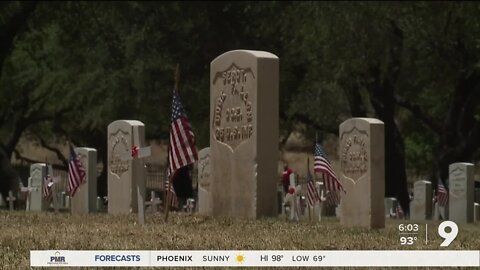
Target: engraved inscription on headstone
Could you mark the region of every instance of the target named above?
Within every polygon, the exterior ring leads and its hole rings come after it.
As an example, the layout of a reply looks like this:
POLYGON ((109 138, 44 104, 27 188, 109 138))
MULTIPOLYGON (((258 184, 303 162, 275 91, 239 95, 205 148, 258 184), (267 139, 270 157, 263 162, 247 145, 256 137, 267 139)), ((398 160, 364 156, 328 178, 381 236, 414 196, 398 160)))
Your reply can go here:
POLYGON ((253 125, 254 115, 251 97, 249 92, 255 82, 255 77, 250 67, 239 67, 233 62, 227 69, 216 73, 212 82, 212 86, 218 94, 214 96, 215 105, 214 114, 212 121, 214 132, 213 136, 217 141, 229 145, 233 152, 237 146, 251 137, 253 133, 253 125))
POLYGON ((208 191, 209 191, 210 185, 210 157, 209 148, 205 148, 208 149, 208 153, 201 157, 199 157, 198 166, 198 180, 200 187, 208 191))
POLYGON ((44 179, 46 175, 46 165, 43 163, 35 163, 30 166, 30 170, 29 187, 31 187, 31 193, 29 197, 29 203, 28 207, 29 211, 48 211, 49 205, 47 201, 43 199, 43 189, 44 179))
POLYGON ((345 131, 342 135, 340 139, 341 151, 341 171, 344 176, 349 180, 355 183, 362 177, 367 173, 367 168, 369 159, 366 146, 366 142, 369 140, 367 132, 363 130, 359 130, 355 125, 351 130, 345 131))
POLYGON ((210 184, 212 216, 229 216, 255 218, 262 216, 272 216, 276 214, 276 186, 278 151, 278 57, 268 52, 244 50, 236 50, 227 52, 219 56, 211 62, 210 77, 210 147, 211 155, 210 164, 211 168, 210 183, 203 183, 204 188, 210 184))
POLYGON ((385 186, 385 174, 384 166, 385 162, 384 139, 384 123, 378 119, 370 118, 352 118, 343 122, 339 128, 339 139, 340 143, 339 147, 340 163, 341 169, 338 175, 346 193, 341 193, 342 196, 339 208, 341 224, 347 226, 359 226, 371 228, 385 228, 385 207, 384 202, 385 186))
POLYGON ((415 183, 414 196, 414 201, 420 204, 422 204, 426 202, 426 198, 427 190, 426 188, 428 186, 424 184, 420 184, 423 182, 417 182, 415 183))
POLYGON ((422 180, 414 182, 414 197, 410 204, 410 218, 413 220, 426 220, 432 218, 432 184, 428 181, 422 180))
POLYGON ((121 157, 124 153, 130 151, 130 146, 128 142, 130 139, 130 134, 127 133, 119 129, 116 133, 110 134, 109 139, 112 146, 112 149, 110 153, 109 168, 111 173, 119 178, 120 178, 122 174, 129 170, 129 163, 127 160, 123 160, 121 157))
MULTIPOLYGON (((126 214, 132 212, 138 213, 142 217, 145 192, 145 176, 146 170, 142 161, 138 158, 131 158, 132 152, 132 146, 138 147, 138 152, 139 156, 143 149, 150 149, 145 147, 145 127, 142 122, 135 120, 118 120, 109 124, 107 137, 108 143, 108 213, 113 214, 126 214)), ((144 220, 140 217, 139 222, 144 220)))
POLYGON ((466 177, 465 167, 456 167, 450 172, 449 181, 449 190, 451 195, 455 197, 460 197, 465 196, 466 190, 467 181, 465 181, 466 177))
POLYGON ((449 220, 459 223, 469 223, 473 222, 474 187, 474 165, 471 163, 460 163, 454 163, 449 165, 449 220))
POLYGON ((211 192, 210 185, 211 187, 210 178, 210 148, 208 147, 199 151, 198 156, 199 157, 198 164, 198 182, 199 186, 198 191, 198 211, 200 214, 204 214, 208 215, 211 214, 212 207, 211 198, 211 192))

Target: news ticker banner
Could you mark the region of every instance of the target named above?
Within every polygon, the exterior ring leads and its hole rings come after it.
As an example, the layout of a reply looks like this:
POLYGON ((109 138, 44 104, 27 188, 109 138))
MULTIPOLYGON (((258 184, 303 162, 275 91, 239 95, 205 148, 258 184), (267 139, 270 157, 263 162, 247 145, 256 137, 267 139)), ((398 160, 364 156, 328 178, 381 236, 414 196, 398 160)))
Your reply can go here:
POLYGON ((327 266, 348 267, 356 266, 373 267, 451 267, 480 267, 480 251, 476 250, 327 250, 288 250, 284 251, 268 250, 177 250, 154 251, 124 250, 31 250, 30 255, 30 267, 113 267, 117 266, 148 267, 231 267, 239 266, 248 267, 280 267, 293 266, 316 267, 327 266))

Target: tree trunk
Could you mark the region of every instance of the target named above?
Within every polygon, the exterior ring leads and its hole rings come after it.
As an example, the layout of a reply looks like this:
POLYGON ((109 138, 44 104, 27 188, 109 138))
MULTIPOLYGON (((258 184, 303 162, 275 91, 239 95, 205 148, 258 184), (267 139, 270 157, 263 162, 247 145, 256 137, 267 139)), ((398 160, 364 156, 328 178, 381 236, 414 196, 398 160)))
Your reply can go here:
POLYGON ((18 182, 18 176, 14 169, 13 169, 11 165, 9 156, 7 155, 2 147, 0 147, 0 192, 2 196, 5 203, 8 196, 8 190, 12 190, 15 194, 19 187, 18 182))
POLYGON ((97 192, 98 196, 102 197, 108 195, 108 154, 107 149, 108 147, 106 143, 105 143, 98 146, 98 160, 101 160, 103 164, 101 174, 98 176, 97 181, 97 192))
POLYGON ((403 139, 394 119, 394 109, 393 86, 385 83, 381 84, 378 80, 376 84, 370 91, 370 97, 377 116, 384 122, 385 154, 385 197, 394 197, 398 199, 402 207, 407 214, 409 211, 409 198, 408 193, 405 161, 404 144, 403 139))

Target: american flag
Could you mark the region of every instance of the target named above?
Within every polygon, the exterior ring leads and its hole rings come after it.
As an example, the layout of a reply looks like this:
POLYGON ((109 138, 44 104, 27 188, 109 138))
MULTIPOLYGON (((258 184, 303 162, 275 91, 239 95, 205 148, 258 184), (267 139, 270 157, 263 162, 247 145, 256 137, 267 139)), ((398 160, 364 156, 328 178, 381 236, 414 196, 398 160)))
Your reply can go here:
POLYGON ((51 175, 49 173, 49 166, 47 162, 46 165, 46 175, 44 179, 43 188, 43 198, 48 201, 50 201, 52 198, 53 200, 52 192, 51 188, 53 184, 53 179, 51 175))
POLYGON ((335 172, 331 166, 327 158, 325 153, 320 145, 321 144, 316 143, 314 153, 315 158, 314 163, 314 171, 322 174, 324 181, 325 188, 329 193, 334 202, 339 203, 340 201, 340 196, 336 191, 344 191, 342 184, 338 180, 337 176, 335 172))
POLYGON ((85 182, 85 174, 86 176, 85 170, 82 164, 78 158, 74 150, 72 145, 70 145, 69 169, 68 171, 69 189, 72 198, 75 194, 80 185, 85 182))
POLYGON ((173 93, 172 108, 172 114, 170 132, 170 143, 168 149, 168 158, 167 179, 165 183, 165 190, 171 193, 171 206, 175 207, 178 206, 178 202, 173 185, 169 185, 169 179, 173 179, 175 174, 178 169, 193 163, 198 160, 198 156, 196 147, 194 134, 191 127, 176 90, 174 89, 173 93))
POLYGON ((314 183, 313 178, 309 170, 307 173, 307 197, 310 208, 312 208, 316 202, 320 200, 320 197, 314 183))
POLYGON ((439 179, 437 193, 437 195, 439 206, 445 207, 447 205, 449 196, 448 194, 448 190, 445 187, 441 179, 439 179))
POLYGON ((189 122, 185 113, 179 97, 176 91, 174 89, 172 105, 172 115, 170 133, 170 142, 168 156, 169 167, 168 168, 168 175, 171 176, 180 168, 193 163, 198 160, 198 156, 195 144, 195 138, 189 122))
MULTIPOLYGON (((169 178, 167 174, 167 178, 165 182, 165 190, 168 192, 170 192, 170 206, 168 207, 174 208, 178 208, 178 199, 175 192, 173 185, 170 185, 169 182, 169 178)), ((166 196, 165 198, 167 198, 166 196)))

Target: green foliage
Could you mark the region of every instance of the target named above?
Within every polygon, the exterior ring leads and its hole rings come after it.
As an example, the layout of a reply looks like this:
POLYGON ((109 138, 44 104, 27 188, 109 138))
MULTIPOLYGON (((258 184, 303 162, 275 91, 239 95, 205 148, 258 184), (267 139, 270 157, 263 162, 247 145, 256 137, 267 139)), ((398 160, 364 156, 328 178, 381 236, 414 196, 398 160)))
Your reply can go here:
MULTIPOLYGON (((238 48, 270 51, 280 57, 280 100, 281 132, 284 137, 294 130, 299 130, 312 140, 317 130, 322 138, 329 134, 337 134, 338 124, 351 116, 354 110, 364 111, 365 116, 374 116, 372 86, 374 82, 391 81, 397 95, 417 105, 434 120, 440 122, 451 106, 459 75, 479 72, 480 26, 478 3, 435 3, 281 2, 194 2, 115 2, 41 2, 27 21, 27 27, 16 35, 13 48, 2 65, 0 82, 0 122, 0 141, 5 144, 17 126, 26 125, 23 134, 51 141, 61 138, 68 138, 79 144, 105 149, 107 124, 118 119, 137 119, 145 123, 148 139, 168 140, 171 95, 174 85, 174 70, 177 63, 181 66, 181 97, 201 148, 209 144, 209 62, 223 52, 238 48), (360 99, 351 99, 356 93, 360 99)), ((397 123, 404 138, 408 169, 417 173, 428 173, 438 153, 439 134, 431 130, 421 119, 401 107, 395 110, 397 123)), ((9 9, 13 13, 20 9, 20 3, 13 2, 0 12, 0 28, 9 21, 9 9)), ((478 119, 480 108, 474 106, 473 112, 478 119)))

